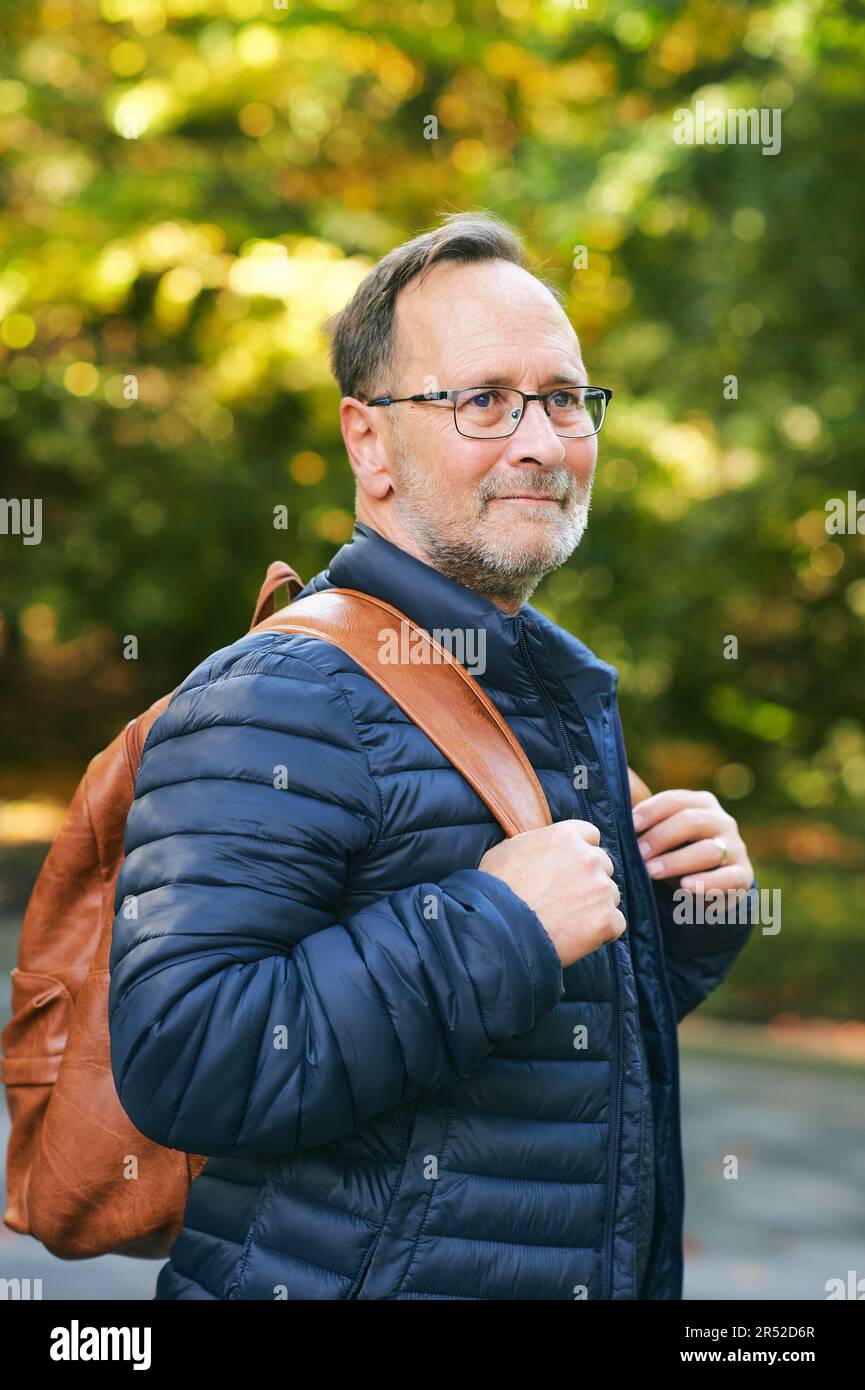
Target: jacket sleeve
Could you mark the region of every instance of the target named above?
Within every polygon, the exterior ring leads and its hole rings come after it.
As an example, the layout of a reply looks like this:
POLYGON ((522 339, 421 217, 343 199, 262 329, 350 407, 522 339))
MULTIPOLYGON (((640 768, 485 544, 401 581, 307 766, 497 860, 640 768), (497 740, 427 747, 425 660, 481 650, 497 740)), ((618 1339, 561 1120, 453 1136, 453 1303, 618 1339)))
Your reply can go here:
POLYGON ((110 967, 109 1020, 112 1073, 122 1106, 141 1133, 164 1146, 205 1155, 272 1156, 300 1151, 348 1135, 381 1112, 467 1077, 500 1041, 528 1033, 565 991, 555 945, 531 908, 502 881, 476 868, 457 869, 438 882, 403 886, 340 919, 339 908, 348 879, 376 843, 382 816, 378 790, 344 692, 334 678, 296 653, 309 649, 309 639, 268 635, 229 660, 223 651, 187 679, 148 736, 126 825, 125 858, 117 884, 110 967))
MULTIPOLYGON (((653 887, 659 914, 667 970, 675 1007, 677 1023, 701 1004, 727 977, 737 957, 751 936, 757 917, 755 910, 759 890, 755 879, 746 897, 726 915, 730 919, 702 923, 680 920, 683 915, 680 900, 675 898, 679 879, 655 881, 653 887)), ((711 901, 707 892, 706 905, 711 901)))

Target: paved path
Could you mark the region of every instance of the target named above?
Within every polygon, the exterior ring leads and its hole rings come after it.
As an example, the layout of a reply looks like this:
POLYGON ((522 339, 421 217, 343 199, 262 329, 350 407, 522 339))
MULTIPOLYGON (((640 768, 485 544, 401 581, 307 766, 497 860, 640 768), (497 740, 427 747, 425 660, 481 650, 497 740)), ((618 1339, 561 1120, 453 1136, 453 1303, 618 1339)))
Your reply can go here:
POLYGON ((686 1185, 686 1299, 826 1300, 826 1280, 847 1277, 848 1269, 865 1278, 865 1071, 706 1055, 682 1051, 683 1129, 686 1185), (724 1156, 738 1157, 738 1178, 723 1178, 724 1156))

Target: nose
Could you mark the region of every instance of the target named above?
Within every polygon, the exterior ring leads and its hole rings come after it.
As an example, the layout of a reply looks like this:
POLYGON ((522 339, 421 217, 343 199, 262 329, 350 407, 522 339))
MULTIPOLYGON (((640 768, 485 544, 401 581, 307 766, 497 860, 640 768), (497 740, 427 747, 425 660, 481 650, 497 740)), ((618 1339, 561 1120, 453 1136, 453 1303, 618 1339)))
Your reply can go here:
POLYGON ((515 441, 515 448, 520 451, 519 455, 520 461, 535 461, 547 464, 559 464, 566 456, 565 441, 556 434, 551 421, 545 411, 543 402, 539 400, 531 400, 526 403, 516 428, 511 438, 515 441))

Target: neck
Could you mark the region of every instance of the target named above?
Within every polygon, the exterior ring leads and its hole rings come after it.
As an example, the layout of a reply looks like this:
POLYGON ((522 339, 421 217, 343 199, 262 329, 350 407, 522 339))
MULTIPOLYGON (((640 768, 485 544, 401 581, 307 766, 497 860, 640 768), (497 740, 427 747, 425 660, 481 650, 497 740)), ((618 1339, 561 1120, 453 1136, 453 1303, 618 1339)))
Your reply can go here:
MULTIPOLYGON (((357 501, 355 518, 377 532, 393 544, 439 572, 464 583, 459 574, 450 574, 406 527, 394 509, 377 511, 375 517, 371 516, 362 494, 357 501)), ((476 592, 510 616, 514 616, 528 599, 528 593, 525 598, 489 592, 484 588, 467 584, 476 592)))

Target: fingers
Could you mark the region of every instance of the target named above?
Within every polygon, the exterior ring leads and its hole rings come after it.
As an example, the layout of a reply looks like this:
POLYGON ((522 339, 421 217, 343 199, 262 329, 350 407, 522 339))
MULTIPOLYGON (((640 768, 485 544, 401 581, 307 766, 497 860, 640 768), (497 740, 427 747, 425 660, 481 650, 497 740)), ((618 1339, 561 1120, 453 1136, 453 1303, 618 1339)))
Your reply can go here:
POLYGON ((576 829, 581 838, 591 845, 600 846, 600 832, 597 826, 590 822, 575 819, 572 823, 576 829))
POLYGON ((689 873, 693 874, 715 869, 724 864, 728 857, 716 839, 703 839, 680 849, 665 853, 662 857, 649 860, 645 866, 651 878, 666 878, 689 873))
POLYGON ((653 795, 642 801, 633 809, 633 822, 638 833, 648 829, 670 816, 689 807, 720 807, 716 797, 711 792, 685 789, 669 789, 653 795))
POLYGON ((749 865, 731 864, 713 871, 700 873, 682 879, 680 887, 698 895, 707 892, 736 890, 740 889, 749 890, 754 880, 753 868, 749 865))
POLYGON ((618 939, 626 929, 626 922, 622 913, 615 908, 612 915, 612 933, 608 940, 618 939))
POLYGON ((729 843, 737 832, 736 824, 720 808, 688 807, 677 812, 660 822, 656 823, 652 829, 640 835, 638 841, 642 855, 647 860, 667 850, 686 843, 709 839, 715 836, 726 836, 729 843))

